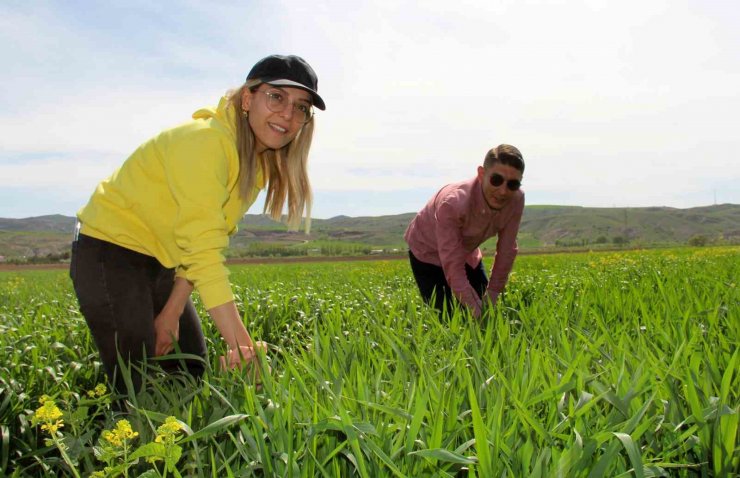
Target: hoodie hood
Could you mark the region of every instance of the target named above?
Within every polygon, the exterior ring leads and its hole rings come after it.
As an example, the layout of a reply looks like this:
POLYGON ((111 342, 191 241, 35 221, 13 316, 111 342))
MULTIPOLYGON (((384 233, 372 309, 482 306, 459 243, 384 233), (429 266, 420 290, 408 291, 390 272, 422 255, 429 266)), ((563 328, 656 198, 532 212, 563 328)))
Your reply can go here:
POLYGON ((192 118, 196 120, 207 120, 212 119, 222 127, 236 142, 236 113, 227 96, 222 96, 217 107, 206 107, 199 109, 193 113, 192 118))

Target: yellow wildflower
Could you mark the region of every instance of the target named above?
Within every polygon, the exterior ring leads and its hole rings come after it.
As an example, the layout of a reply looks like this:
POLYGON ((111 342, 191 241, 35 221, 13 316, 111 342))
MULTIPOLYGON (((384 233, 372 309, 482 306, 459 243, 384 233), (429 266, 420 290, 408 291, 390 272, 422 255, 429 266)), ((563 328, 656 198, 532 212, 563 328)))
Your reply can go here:
POLYGON ((41 428, 42 430, 47 431, 50 435, 55 434, 58 430, 59 429, 63 427, 63 420, 58 420, 54 422, 49 422, 42 425, 41 428))
POLYGON ((123 443, 115 433, 109 430, 104 430, 101 434, 101 439, 105 440, 111 445, 115 447, 121 447, 123 443))
POLYGON ((62 417, 62 413, 60 409, 56 406, 55 402, 47 396, 42 396, 39 402, 43 405, 37 409, 34 415, 34 417, 37 423, 44 422, 50 422, 55 421, 62 417))
POLYGON ((133 431, 128 420, 122 419, 117 422, 114 430, 104 430, 101 434, 101 438, 103 439, 115 447, 119 447, 123 446, 125 441, 134 439, 139 435, 138 432, 133 431))
POLYGON ((133 431, 130 424, 127 420, 123 419, 118 421, 116 425, 116 432, 124 439, 132 439, 138 436, 138 432, 133 431))
POLYGON ((160 443, 174 443, 176 435, 181 431, 183 427, 177 420, 174 416, 169 416, 161 426, 157 430, 157 435, 155 438, 155 442, 160 443))
POLYGON ((36 410, 32 419, 32 424, 36 425, 41 424, 41 429, 47 432, 51 435, 55 435, 59 429, 63 427, 63 420, 60 419, 63 415, 62 411, 56 406, 55 401, 46 395, 42 395, 39 400, 41 406, 36 410))
POLYGON ((106 385, 101 383, 101 384, 96 385, 94 389, 87 392, 88 397, 93 398, 100 397, 104 396, 107 392, 107 388, 106 385))

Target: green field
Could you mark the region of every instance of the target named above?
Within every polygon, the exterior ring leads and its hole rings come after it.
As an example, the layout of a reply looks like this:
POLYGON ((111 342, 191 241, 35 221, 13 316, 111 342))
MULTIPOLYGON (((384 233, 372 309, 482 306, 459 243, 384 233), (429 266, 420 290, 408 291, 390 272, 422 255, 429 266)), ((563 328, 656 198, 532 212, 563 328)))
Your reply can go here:
POLYGON ((478 321, 460 313, 443 323, 421 303, 406 261, 234 266, 232 276, 240 310, 252 335, 272 344, 267 356, 272 372, 257 389, 245 374, 216 372, 223 345, 210 321, 204 321, 212 370, 201 383, 164 376, 151 367, 148 393, 129 396, 126 412, 114 411, 109 393, 90 393, 105 379, 67 277, 63 271, 0 272, 0 476, 211 476, 370 477, 393 476, 561 477, 717 477, 740 476, 740 351, 740 247, 519 257, 505 295, 490 316, 478 321))

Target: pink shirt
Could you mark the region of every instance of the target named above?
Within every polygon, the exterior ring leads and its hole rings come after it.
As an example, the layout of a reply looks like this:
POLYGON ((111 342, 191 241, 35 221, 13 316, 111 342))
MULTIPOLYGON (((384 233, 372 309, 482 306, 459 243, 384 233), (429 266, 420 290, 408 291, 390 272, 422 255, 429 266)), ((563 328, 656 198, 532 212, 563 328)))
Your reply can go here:
POLYGON ((407 229, 404 237, 413 255, 420 261, 441 266, 453 293, 460 302, 476 310, 480 311, 481 301, 467 279, 465 264, 476 267, 483 257, 479 245, 498 234, 495 258, 491 271, 488 289, 489 296, 494 300, 504 288, 518 251, 516 238, 524 208, 524 192, 519 190, 500 211, 490 209, 484 200, 482 190, 477 178, 444 186, 414 218, 407 229))

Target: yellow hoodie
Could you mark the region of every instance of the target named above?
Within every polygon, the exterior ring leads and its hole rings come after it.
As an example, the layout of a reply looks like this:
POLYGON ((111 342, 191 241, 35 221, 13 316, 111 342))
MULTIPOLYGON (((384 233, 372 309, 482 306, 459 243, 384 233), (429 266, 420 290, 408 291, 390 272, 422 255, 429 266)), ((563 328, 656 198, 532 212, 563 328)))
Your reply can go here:
POLYGON ((207 310, 233 300, 223 251, 228 245, 228 236, 236 231, 238 223, 265 184, 262 172, 258 176, 255 188, 246 202, 239 195, 239 161, 236 145, 236 122, 233 108, 224 96, 216 109, 206 108, 194 112, 192 121, 163 132, 141 145, 113 175, 99 184, 87 205, 78 212, 82 233, 154 257, 165 267, 177 269, 177 275, 193 282, 207 310))

